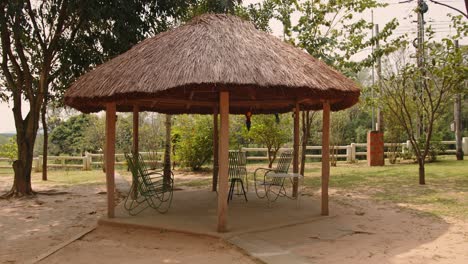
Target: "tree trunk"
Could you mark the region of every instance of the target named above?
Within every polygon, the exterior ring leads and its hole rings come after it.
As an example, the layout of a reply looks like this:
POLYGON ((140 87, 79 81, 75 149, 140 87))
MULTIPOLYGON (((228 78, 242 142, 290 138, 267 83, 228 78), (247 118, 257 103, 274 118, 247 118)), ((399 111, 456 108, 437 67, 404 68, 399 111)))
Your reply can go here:
POLYGON ((424 159, 418 158, 419 170, 419 184, 421 185, 425 185, 425 163, 424 159))
POLYGON ((171 176, 171 115, 166 115, 166 120, 165 124, 166 128, 165 151, 164 158, 164 179, 167 181, 171 176))
POLYGON ((36 135, 38 127, 38 119, 36 122, 32 122, 29 120, 30 116, 29 115, 23 123, 23 125, 27 128, 22 130, 18 129, 17 130, 18 160, 13 161, 14 177, 14 182, 11 191, 5 196, 16 196, 33 195, 34 193, 32 189, 31 182, 31 178, 33 158, 33 152, 36 135))
POLYGON ((48 147, 48 129, 46 116, 47 108, 47 99, 48 98, 44 97, 44 103, 41 110, 41 115, 43 131, 43 152, 42 173, 42 179, 43 181, 47 181, 47 165, 48 153, 47 154, 48 147))
POLYGON ((4 197, 31 195, 35 194, 34 193, 31 186, 31 179, 33 159, 33 151, 39 125, 40 112, 43 101, 43 97, 41 96, 36 97, 31 101, 29 102, 30 110, 23 120, 21 109, 21 104, 18 100, 19 96, 16 96, 14 102, 13 113, 17 133, 16 137, 16 141, 18 148, 18 153, 17 160, 13 161, 14 176, 14 180, 12 188, 4 197))
POLYGON ((464 155, 462 147, 462 139, 461 118, 461 94, 459 93, 455 96, 454 111, 455 129, 456 149, 456 156, 457 160, 462 160, 464 159, 464 155))
POLYGON ((314 115, 314 114, 310 115, 310 111, 302 111, 302 133, 303 131, 302 138, 302 146, 301 159, 300 163, 301 163, 300 170, 300 174, 304 176, 305 169, 306 149, 308 141, 309 141, 310 135, 311 126, 314 115))
POLYGON ((307 145, 307 141, 303 141, 302 144, 302 148, 300 164, 300 170, 299 174, 302 175, 304 175, 305 169, 306 150, 307 145))
POLYGON ((269 147, 267 152, 268 156, 268 160, 269 160, 268 168, 272 168, 272 165, 274 161, 273 156, 271 153, 271 151, 269 147))

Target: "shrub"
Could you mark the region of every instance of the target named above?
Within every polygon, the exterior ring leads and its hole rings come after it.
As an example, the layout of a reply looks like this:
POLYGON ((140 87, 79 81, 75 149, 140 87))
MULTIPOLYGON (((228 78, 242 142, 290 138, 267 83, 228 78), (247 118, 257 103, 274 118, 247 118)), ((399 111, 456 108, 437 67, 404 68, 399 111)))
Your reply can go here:
POLYGON ((18 155, 18 151, 16 141, 16 136, 9 138, 7 143, 0 145, 0 157, 8 158, 12 161, 16 160, 18 155))
POLYGON ((172 133, 179 136, 179 140, 176 144, 175 158, 180 162, 182 166, 191 168, 193 170, 200 170, 203 165, 210 160, 213 154, 213 133, 212 116, 192 115, 193 116, 185 115, 181 115, 176 118, 172 133))

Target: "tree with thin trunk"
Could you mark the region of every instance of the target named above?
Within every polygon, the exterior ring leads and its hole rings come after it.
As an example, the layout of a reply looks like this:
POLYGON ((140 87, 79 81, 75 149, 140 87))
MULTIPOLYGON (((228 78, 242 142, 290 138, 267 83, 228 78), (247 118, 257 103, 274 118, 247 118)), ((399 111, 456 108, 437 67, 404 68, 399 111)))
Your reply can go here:
POLYGON ((51 90, 62 91, 78 76, 91 67, 103 62, 107 58, 120 54, 147 36, 148 32, 159 32, 165 30, 174 16, 179 15, 185 5, 179 5, 181 1, 166 3, 146 0, 140 1, 135 0, 107 2, 98 1, 46 0, 42 1, 14 0, 14 1, 0 1, 0 41, 1 67, 0 84, 6 88, 0 92, 0 98, 6 101, 11 100, 13 105, 12 109, 16 130, 16 142, 18 146, 18 158, 13 162, 14 178, 12 189, 4 197, 29 195, 34 194, 31 185, 31 173, 34 147, 45 96, 50 94, 51 90), (22 106, 26 102, 29 106, 29 112, 23 113, 22 106))
POLYGON ((429 153, 433 134, 434 124, 443 113, 460 84, 466 77, 467 71, 466 66, 461 65, 462 59, 461 52, 455 49, 453 41, 449 39, 444 39, 444 43, 431 42, 426 44, 427 62, 423 68, 415 66, 413 63, 406 63, 398 64, 397 68, 388 76, 382 82, 382 93, 380 98, 380 102, 383 106, 398 122, 404 130, 411 143, 412 148, 419 167, 419 183, 422 185, 426 183, 425 176, 425 168, 426 158, 429 153), (418 139, 417 134, 418 127, 416 120, 422 116, 424 130, 422 135, 418 139))
POLYGON ((47 114, 47 102, 48 98, 47 93, 47 91, 44 95, 44 100, 41 111, 41 117, 43 132, 43 148, 42 153, 43 151, 42 172, 42 178, 43 182, 48 180, 47 173, 48 150, 48 130, 46 112, 47 114))
POLYGON ((252 117, 252 126, 249 132, 248 136, 257 144, 263 147, 267 147, 267 154, 269 162, 268 167, 271 168, 273 164, 277 157, 280 148, 290 140, 291 132, 290 130, 291 126, 291 120, 285 115, 281 115, 280 120, 278 120, 272 115, 256 115, 252 117))
POLYGON ((301 157, 300 166, 300 175, 304 175, 305 170, 306 150, 308 141, 309 143, 311 129, 312 125, 313 122, 317 112, 315 111, 302 111, 302 139, 301 137, 302 145, 301 157))

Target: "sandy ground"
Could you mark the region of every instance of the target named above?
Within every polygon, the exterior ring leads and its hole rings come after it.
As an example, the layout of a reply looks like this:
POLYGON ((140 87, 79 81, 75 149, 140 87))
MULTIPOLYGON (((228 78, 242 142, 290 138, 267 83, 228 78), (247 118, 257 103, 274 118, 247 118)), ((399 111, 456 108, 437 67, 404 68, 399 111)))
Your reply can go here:
MULTIPOLYGON (((68 192, 62 195, 38 195, 37 197, 6 200, 0 200, 0 263, 27 263, 58 245, 96 225, 98 217, 104 214, 106 209, 106 203, 105 186, 94 185, 86 186, 61 187, 44 185, 39 187, 34 187, 35 191, 47 191, 52 189, 58 192, 68 192)), ((200 237, 174 233, 163 233, 155 231, 105 227, 100 226, 96 230, 67 246, 39 263, 192 263, 257 263, 255 261, 233 246, 214 238, 200 237)), ((11 186, 10 178, 0 177, 0 192, 4 194, 11 186)))
MULTIPOLYGON (((468 264, 468 223, 456 219, 422 216, 420 211, 386 203, 377 203, 358 193, 335 192, 331 190, 331 210, 336 216, 315 222, 270 231, 244 235, 244 239, 264 240, 301 257, 312 263, 389 263, 393 264, 420 263, 453 263, 468 264)), ((104 186, 78 186, 63 188, 44 185, 34 189, 38 191, 52 189, 69 192, 62 195, 40 195, 36 198, 8 200, 0 200, 0 263, 24 263, 90 227, 96 225, 97 218, 105 212, 105 201, 104 186)), ((247 263, 257 262, 236 248, 218 239, 166 232, 100 226, 94 231, 74 242, 42 261, 41 263, 247 263)), ((0 191, 6 191, 11 183, 3 177, 0 180, 0 191)))
POLYGON ((225 263, 250 264, 256 262, 232 246, 218 239, 195 236, 170 232, 163 232, 148 230, 119 228, 104 226, 100 226, 97 230, 64 248, 59 252, 41 262, 42 263, 121 263, 208 263, 206 264, 225 263))
POLYGON ((245 235, 244 239, 261 239, 265 241, 274 241, 274 245, 303 257, 312 263, 336 263, 359 264, 363 263, 396 264, 416 263, 421 264, 431 263, 464 264, 468 263, 468 223, 455 219, 451 219, 422 216, 420 211, 386 203, 378 203, 367 199, 358 194, 346 196, 331 194, 332 203, 330 209, 335 216, 329 219, 285 228, 271 232, 263 232, 245 235))
MULTIPOLYGON (((98 216, 104 212, 105 206, 104 200, 106 195, 101 193, 106 189, 102 186, 77 186, 65 189, 53 187, 54 190, 68 192, 68 194, 58 195, 39 195, 33 198, 25 198, 6 200, 0 200, 0 263, 22 263, 40 254, 50 248, 66 240, 88 228, 96 225, 98 216)), ((3 194, 10 186, 11 182, 4 182, 6 177, 2 177, 2 182, 0 182, 0 190, 3 194)), ((35 191, 40 191, 51 190, 47 186, 35 187, 35 191)))

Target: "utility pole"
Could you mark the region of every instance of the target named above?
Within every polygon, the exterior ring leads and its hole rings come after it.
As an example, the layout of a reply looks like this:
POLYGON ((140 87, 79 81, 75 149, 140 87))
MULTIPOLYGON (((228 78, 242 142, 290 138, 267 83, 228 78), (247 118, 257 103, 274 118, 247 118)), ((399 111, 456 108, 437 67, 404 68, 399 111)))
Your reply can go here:
MULTIPOLYGON (((375 98, 374 94, 375 82, 375 64, 373 61, 372 66, 372 84, 371 95, 373 102, 375 98)), ((374 131, 376 130, 375 123, 375 107, 376 106, 372 105, 372 111, 371 115, 372 123, 372 131, 374 131)), ((373 10, 371 10, 371 18, 372 24, 374 23, 374 19, 373 10)), ((374 44, 372 44, 372 54, 375 55, 374 52, 374 44)), ((374 31, 372 28, 372 40, 374 37, 374 31)))
MULTIPOLYGON (((462 147, 462 141, 461 120, 461 95, 462 94, 458 93, 455 95, 454 110, 454 120, 455 128, 456 150, 456 154, 457 160, 462 160, 464 159, 464 155, 462 147)), ((457 52, 459 48, 459 45, 458 40, 455 40, 455 48, 457 52)))
MULTIPOLYGON (((424 23, 425 25, 424 17, 424 13, 428 12, 428 7, 424 0, 418 0, 417 13, 418 17, 417 21, 418 25, 417 48, 417 65, 420 72, 419 77, 418 85, 420 96, 420 102, 423 103, 423 92, 424 78, 423 80, 424 72, 424 63, 425 59, 424 42, 424 23)), ((423 118, 423 114, 421 111, 418 115, 417 126, 418 124, 417 134, 417 138, 419 138, 423 135, 424 131, 423 118)))
MULTIPOLYGON (((380 94, 384 94, 382 93, 381 80, 381 69, 382 71, 381 62, 380 50, 379 35, 379 26, 377 23, 375 26, 375 35, 377 39, 376 43, 377 57, 377 65, 376 69, 377 73, 377 81, 380 93, 380 94)), ((384 121, 383 112, 381 106, 378 107, 377 120, 377 125, 378 123, 376 130, 383 133, 384 131, 384 121)))

